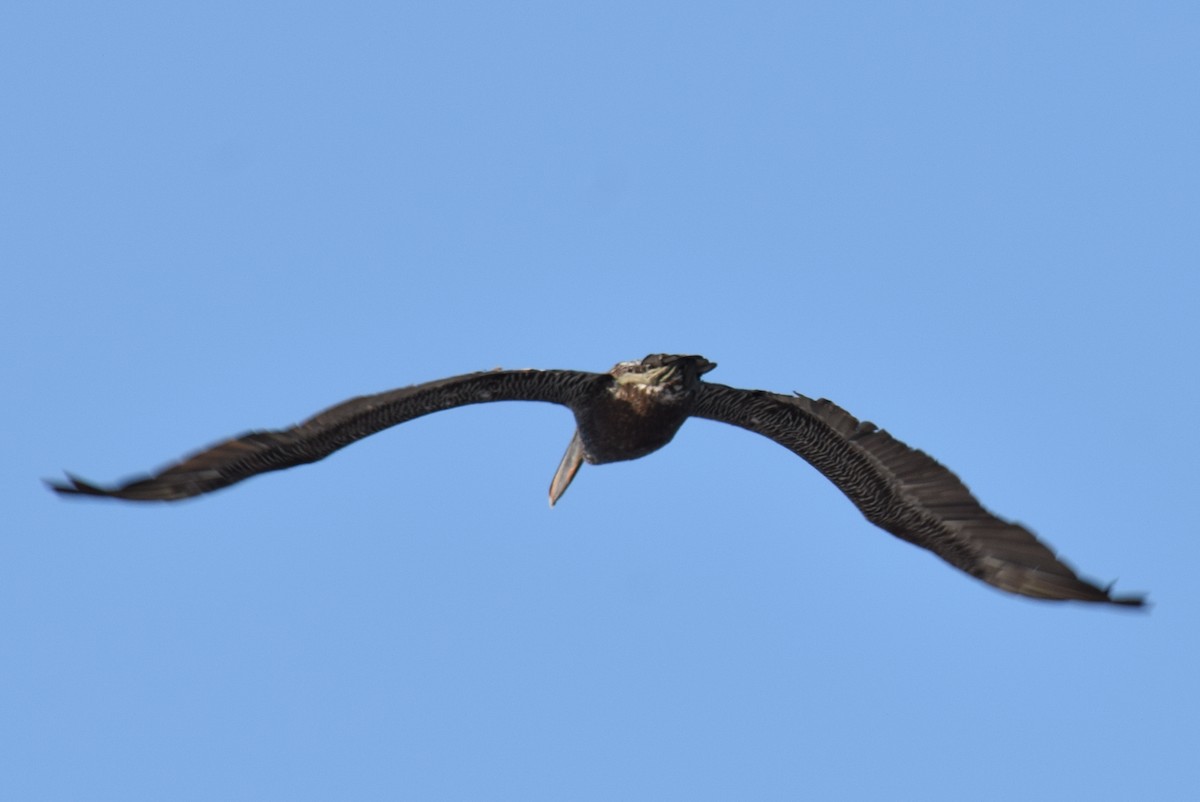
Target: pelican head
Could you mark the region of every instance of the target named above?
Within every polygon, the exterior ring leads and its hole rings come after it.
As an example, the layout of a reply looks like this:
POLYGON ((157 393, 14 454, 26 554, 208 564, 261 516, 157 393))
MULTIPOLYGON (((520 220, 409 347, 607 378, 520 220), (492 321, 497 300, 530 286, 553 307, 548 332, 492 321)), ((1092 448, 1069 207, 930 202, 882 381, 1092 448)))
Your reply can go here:
POLYGON ((696 387, 701 376, 715 368, 717 364, 697 355, 650 354, 642 360, 621 362, 614 366, 610 372, 620 386, 635 386, 649 390, 664 391, 670 393, 690 391, 696 387))

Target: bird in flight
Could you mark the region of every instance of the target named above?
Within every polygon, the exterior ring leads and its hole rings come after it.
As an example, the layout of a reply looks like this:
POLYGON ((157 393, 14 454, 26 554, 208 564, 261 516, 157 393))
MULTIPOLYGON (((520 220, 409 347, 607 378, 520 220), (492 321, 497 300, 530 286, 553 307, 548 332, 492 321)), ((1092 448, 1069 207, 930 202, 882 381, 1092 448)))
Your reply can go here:
POLYGON ((550 485, 551 506, 562 496, 583 463, 600 464, 641 458, 669 443, 688 416, 720 421, 766 436, 803 458, 836 485, 870 521, 895 536, 930 551, 962 571, 1001 590, 1042 600, 1068 600, 1142 606, 1142 596, 1119 596, 1081 577, 1022 525, 1001 519, 983 508, 957 476, 923 452, 911 448, 869 422, 861 422, 828 400, 733 388, 701 379, 717 365, 701 356, 653 354, 641 360, 620 362, 606 373, 559 370, 497 370, 467 374, 348 400, 288 429, 253 431, 216 444, 154 474, 103 488, 68 474, 68 483, 47 482, 57 493, 145 501, 173 501, 208 493, 262 473, 313 462, 380 430, 438 411, 485 402, 515 400, 551 402, 569 407, 578 425, 550 485))

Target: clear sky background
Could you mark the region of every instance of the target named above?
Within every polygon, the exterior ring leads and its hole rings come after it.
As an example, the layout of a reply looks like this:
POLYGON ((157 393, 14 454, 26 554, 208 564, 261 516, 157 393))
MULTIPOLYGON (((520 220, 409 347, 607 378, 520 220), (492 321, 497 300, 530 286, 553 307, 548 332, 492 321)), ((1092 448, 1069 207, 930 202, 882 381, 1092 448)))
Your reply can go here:
POLYGON ((0 541, 0 796, 15 800, 1195 799, 1200 783, 1200 629, 1196 403, 1200 284, 1200 11, 1196 3, 94 3, 9 0, 0 11, 0 221, 4 519, 0 541), (992 510, 1029 525, 1085 574, 1152 597, 1149 614, 1027 601, 992 590, 871 526, 819 473, 771 442, 713 422, 689 421, 669 448, 640 461, 584 469, 558 508, 547 510, 546 488, 574 425, 567 410, 536 404, 488 404, 415 420, 305 468, 258 478, 197 502, 148 506, 56 498, 39 482, 66 469, 104 483, 150 469, 235 432, 288 424, 347 397, 494 366, 597 369, 656 351, 700 353, 720 363, 714 382, 829 398, 951 466, 992 510))

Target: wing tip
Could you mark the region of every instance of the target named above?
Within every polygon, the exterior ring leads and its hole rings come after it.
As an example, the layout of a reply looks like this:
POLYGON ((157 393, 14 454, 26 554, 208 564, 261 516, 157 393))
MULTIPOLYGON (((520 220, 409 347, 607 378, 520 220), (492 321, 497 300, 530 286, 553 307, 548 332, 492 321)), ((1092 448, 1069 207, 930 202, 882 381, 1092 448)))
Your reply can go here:
POLYGON ((68 472, 64 471, 67 481, 63 482, 58 480, 42 479, 43 483, 54 492, 61 495, 81 495, 104 496, 110 495, 110 492, 88 482, 68 472))
POLYGON ((1071 601, 1092 604, 1105 604, 1135 609, 1140 608, 1148 609, 1150 605, 1145 594, 1137 593, 1114 595, 1115 582, 1100 584, 1078 575, 1068 566, 1060 562, 1056 565, 1033 568, 1009 562, 998 562, 993 559, 983 572, 974 574, 977 578, 1002 590, 1022 596, 1043 601, 1071 601))
POLYGON ((1133 609, 1149 610, 1151 606, 1145 595, 1136 593, 1117 596, 1112 593, 1114 582, 1102 587, 1077 577, 1067 587, 1060 586, 1050 593, 1041 596, 1047 589, 1041 586, 1030 595, 1051 600, 1072 601, 1104 604, 1133 609))
POLYGON ((1115 582, 1108 584, 1103 590, 1107 602, 1116 605, 1134 608, 1140 608, 1148 611, 1152 606, 1145 594, 1133 594, 1121 596, 1113 596, 1112 592, 1115 582))
POLYGON ((178 477, 172 476, 166 481, 162 476, 131 480, 118 486, 105 488, 91 483, 65 471, 67 482, 44 479, 43 481, 50 490, 62 496, 85 496, 119 499, 131 501, 174 501, 188 498, 217 488, 223 485, 205 486, 197 480, 198 473, 178 477))

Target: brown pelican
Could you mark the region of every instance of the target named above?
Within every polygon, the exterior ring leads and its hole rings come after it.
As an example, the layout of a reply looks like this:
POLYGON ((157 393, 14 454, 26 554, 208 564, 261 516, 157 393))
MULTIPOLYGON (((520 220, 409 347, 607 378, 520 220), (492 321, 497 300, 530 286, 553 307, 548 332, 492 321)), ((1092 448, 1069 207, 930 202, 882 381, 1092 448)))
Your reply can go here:
POLYGON ((551 505, 559 499, 584 461, 599 464, 640 458, 666 445, 689 416, 719 421, 762 434, 802 457, 833 482, 871 522, 900 538, 928 550, 969 575, 1008 592, 1045 600, 1073 600, 1141 606, 1142 596, 1114 597, 1109 589, 1083 579, 1024 527, 997 517, 985 510, 954 474, 921 451, 912 449, 869 422, 861 422, 830 401, 733 388, 700 379, 717 365, 700 356, 653 354, 640 361, 619 362, 607 373, 554 370, 499 370, 468 374, 352 399, 330 408, 289 429, 250 432, 217 444, 153 474, 108 489, 68 475, 70 484, 48 483, 56 492, 143 501, 174 501, 217 490, 255 475, 320 460, 339 449, 386 428, 434 412, 470 404, 508 400, 546 401, 565 405, 574 412, 577 428, 550 486, 551 505))

